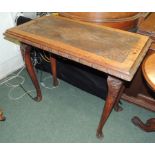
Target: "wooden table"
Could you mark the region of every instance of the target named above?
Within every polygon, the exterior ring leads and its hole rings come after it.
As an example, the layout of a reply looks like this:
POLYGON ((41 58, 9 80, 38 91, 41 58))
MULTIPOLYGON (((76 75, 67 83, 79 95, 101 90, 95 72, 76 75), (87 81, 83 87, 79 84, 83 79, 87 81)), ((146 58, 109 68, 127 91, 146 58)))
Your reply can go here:
POLYGON ((41 90, 32 64, 30 56, 31 46, 34 46, 49 52, 51 53, 50 59, 51 61, 51 68, 53 75, 53 84, 57 86, 56 65, 56 56, 58 55, 72 60, 82 64, 93 68, 108 74, 107 82, 108 86, 108 93, 101 117, 97 130, 96 135, 99 138, 103 137, 102 129, 106 122, 113 108, 118 102, 123 91, 125 81, 131 81, 133 77, 144 57, 149 47, 151 42, 148 37, 107 27, 99 26, 92 24, 75 21, 61 17, 57 17, 52 15, 50 16, 45 16, 31 21, 22 25, 9 29, 5 32, 5 36, 20 41, 23 46, 22 50, 25 54, 25 62, 27 70, 31 78, 36 89, 37 95, 35 99, 36 101, 40 101, 42 98, 41 90))

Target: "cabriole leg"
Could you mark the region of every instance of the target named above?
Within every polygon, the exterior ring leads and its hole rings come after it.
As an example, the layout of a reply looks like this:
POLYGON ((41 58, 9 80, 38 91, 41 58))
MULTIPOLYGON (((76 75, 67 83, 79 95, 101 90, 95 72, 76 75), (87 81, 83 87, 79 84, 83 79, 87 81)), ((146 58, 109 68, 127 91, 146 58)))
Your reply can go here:
POLYGON ((36 89, 37 96, 34 98, 34 100, 39 102, 40 101, 42 100, 42 96, 41 91, 38 80, 37 81, 37 77, 32 63, 30 55, 31 48, 32 47, 28 45, 24 45, 24 49, 22 47, 22 51, 23 49, 25 54, 25 63, 27 71, 34 85, 34 86, 36 89))
POLYGON ((118 97, 120 97, 120 93, 119 95, 121 89, 123 85, 123 81, 120 80, 116 78, 110 76, 109 75, 107 79, 108 89, 108 93, 105 103, 103 110, 102 115, 100 119, 100 120, 97 130, 96 134, 97 138, 103 138, 102 128, 103 128, 113 108, 117 100, 119 100, 118 97))

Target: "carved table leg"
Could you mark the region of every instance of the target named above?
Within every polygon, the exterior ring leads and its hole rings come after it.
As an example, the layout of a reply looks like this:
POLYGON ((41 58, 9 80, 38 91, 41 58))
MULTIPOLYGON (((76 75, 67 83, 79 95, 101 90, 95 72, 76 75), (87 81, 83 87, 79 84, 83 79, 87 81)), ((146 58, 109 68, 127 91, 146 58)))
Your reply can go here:
POLYGON ((31 47, 32 46, 27 45, 23 46, 26 48, 24 48, 25 52, 24 50, 25 54, 25 63, 27 71, 36 89, 37 95, 34 99, 34 100, 39 101, 41 101, 42 97, 41 91, 38 80, 37 81, 37 77, 34 69, 33 66, 30 55, 31 47))
POLYGON ((135 125, 141 129, 147 132, 154 132, 155 130, 155 118, 148 119, 146 122, 147 123, 143 123, 136 115, 135 117, 133 117, 131 121, 132 121, 134 125, 135 125))
POLYGON ((0 121, 5 121, 6 120, 5 116, 4 116, 2 111, 0 111, 0 121))
POLYGON ((124 92, 125 88, 125 86, 123 85, 120 90, 119 94, 117 98, 114 106, 114 110, 118 112, 122 111, 123 109, 119 104, 119 102, 123 92, 124 92))
POLYGON ((53 86, 57 86, 58 85, 57 74, 57 61, 54 55, 51 54, 50 56, 51 68, 52 73, 53 77, 53 86))
POLYGON ((102 129, 106 122, 106 121, 108 118, 114 106, 116 101, 118 100, 118 95, 120 98, 120 94, 119 94, 121 89, 123 85, 123 81, 120 80, 116 78, 109 76, 108 77, 107 81, 108 85, 108 93, 105 104, 102 114, 98 127, 96 134, 97 138, 102 138, 103 136, 102 129))

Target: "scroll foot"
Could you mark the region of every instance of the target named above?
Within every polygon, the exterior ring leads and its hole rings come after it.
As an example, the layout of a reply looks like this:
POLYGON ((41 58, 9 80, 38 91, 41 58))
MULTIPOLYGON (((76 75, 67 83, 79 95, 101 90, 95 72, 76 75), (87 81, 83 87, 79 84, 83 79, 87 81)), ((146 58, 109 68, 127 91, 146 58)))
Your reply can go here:
POLYGON ((40 102, 42 100, 42 96, 37 97, 39 96, 36 97, 32 99, 36 100, 34 101, 40 102))
POLYGON ((155 118, 148 119, 146 122, 147 123, 143 123, 136 115, 135 117, 133 117, 131 121, 132 121, 133 124, 141 129, 146 132, 155 132, 155 118))
POLYGON ((101 140, 103 140, 104 136, 102 131, 97 131, 96 133, 96 137, 101 140))
POLYGON ((123 109, 120 105, 118 105, 114 107, 114 109, 116 112, 120 112, 124 110, 123 109))

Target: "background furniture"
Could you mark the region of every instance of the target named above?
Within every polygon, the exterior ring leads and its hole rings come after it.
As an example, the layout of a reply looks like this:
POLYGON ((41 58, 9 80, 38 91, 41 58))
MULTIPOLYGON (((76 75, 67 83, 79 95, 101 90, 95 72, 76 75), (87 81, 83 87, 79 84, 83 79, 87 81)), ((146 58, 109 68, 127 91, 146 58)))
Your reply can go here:
MULTIPOLYGON (((155 111, 155 94, 146 83, 145 79, 143 78, 142 71, 142 65, 138 70, 134 78, 131 83, 132 84, 127 85, 127 86, 123 95, 122 98, 123 99, 129 102, 129 103, 133 103, 137 105, 145 108, 152 111, 155 111)), ((151 46, 148 52, 147 51, 147 55, 149 55, 155 51, 155 26, 155 13, 151 13, 138 25, 137 32, 138 33, 149 36, 153 41, 151 46)))
POLYGON ((129 30, 135 27, 138 23, 139 18, 141 17, 143 13, 135 12, 60 12, 59 15, 65 17, 76 20, 78 20, 86 22, 94 23, 98 25, 102 25, 110 27, 117 28, 125 30, 129 30))
MULTIPOLYGON (((154 91, 155 93, 155 13, 151 13, 149 17, 140 24, 138 29, 138 33, 143 34, 149 36, 150 36, 153 41, 153 42, 148 53, 148 55, 144 61, 143 65, 142 66, 143 75, 144 75, 146 82, 147 80, 148 87, 152 89, 153 90, 153 94, 155 94, 154 91)), ((133 123, 137 126, 143 130, 147 132, 150 132, 155 131, 155 118, 150 118, 152 119, 147 120, 145 124, 137 117, 134 117, 132 120, 133 123)), ((149 109, 154 111, 155 102, 152 102, 151 100, 151 98, 148 98, 144 103, 145 106, 149 107, 149 109), (151 101, 152 103, 152 106, 149 105, 151 105, 151 101)))
MULTIPOLYGON (((152 54, 146 58, 145 59, 142 66, 143 76, 144 74, 145 79, 147 82, 147 83, 151 89, 155 92, 155 53, 152 54)), ((137 126, 143 130, 147 132, 150 132, 155 131, 155 118, 151 118, 147 120, 145 124, 136 116, 133 119, 132 117, 132 122, 137 126)))

